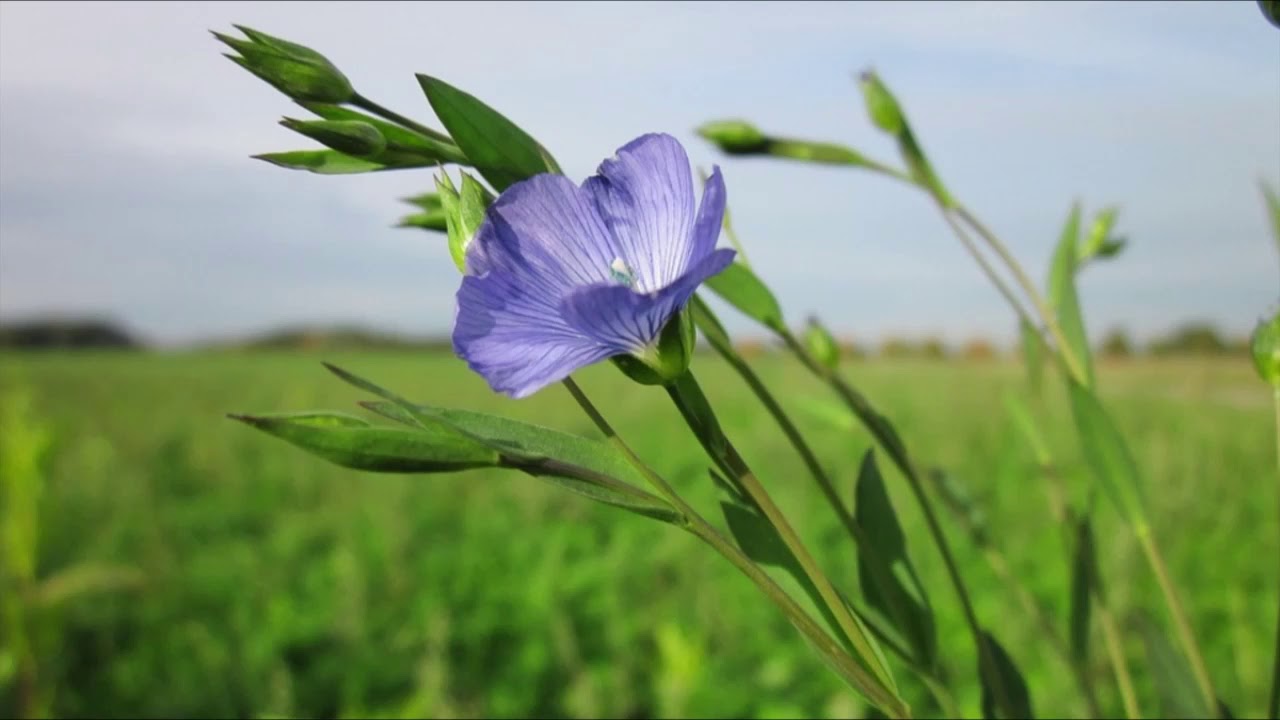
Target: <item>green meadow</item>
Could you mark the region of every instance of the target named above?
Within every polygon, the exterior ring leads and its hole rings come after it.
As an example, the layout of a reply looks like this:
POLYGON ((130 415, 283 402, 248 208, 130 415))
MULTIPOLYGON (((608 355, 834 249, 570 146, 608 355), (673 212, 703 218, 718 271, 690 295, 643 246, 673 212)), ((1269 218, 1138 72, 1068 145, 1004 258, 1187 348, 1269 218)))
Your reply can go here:
MULTIPOLYGON (((867 710, 745 578, 695 538, 664 525, 566 493, 542 480, 512 472, 473 471, 449 475, 379 475, 343 470, 225 417, 225 413, 323 409, 357 412, 362 395, 321 368, 325 359, 421 402, 494 412, 590 436, 595 430, 558 385, 518 402, 495 395, 455 357, 401 351, 0 354, 0 448, 6 576, 0 642, 0 714, 32 711, 59 717, 862 717, 867 710)), ((1243 358, 1134 360, 1101 364, 1099 384, 1142 468, 1151 517, 1219 690, 1238 716, 1259 716, 1266 700, 1277 602, 1276 451, 1270 392, 1243 358)), ((1051 519, 1047 481, 1005 409, 1002 393, 1031 394, 1016 362, 849 361, 842 372, 890 417, 917 458, 943 471, 953 500, 1066 634, 1071 573, 1063 534, 1051 519)), ((705 353, 694 364, 729 433, 838 585, 859 598, 851 546, 794 452, 744 384, 716 358, 705 353)), ((707 515, 719 520, 708 464, 661 390, 633 385, 606 363, 581 372, 580 382, 631 444, 707 515)), ((1023 669, 1038 715, 1085 715, 1068 668, 953 513, 943 517, 980 615, 1023 669)), ((1178 699, 1158 696, 1151 677, 1162 665, 1142 638, 1152 628, 1173 642, 1153 577, 1110 505, 1098 495, 1094 514, 1103 576, 1145 717, 1166 713, 1178 699)), ((916 505, 890 463, 881 462, 911 553, 938 614, 940 649, 965 714, 978 713, 974 647, 916 505)), ((766 354, 754 361, 849 496, 869 435, 833 412, 821 386, 786 356, 766 354)), ((1060 386, 1047 384, 1041 408, 1059 474, 1076 506, 1087 503, 1091 488, 1060 386)), ((1096 622, 1088 671, 1108 715, 1123 713, 1096 622)), ((917 716, 939 714, 906 668, 894 667, 917 716)))

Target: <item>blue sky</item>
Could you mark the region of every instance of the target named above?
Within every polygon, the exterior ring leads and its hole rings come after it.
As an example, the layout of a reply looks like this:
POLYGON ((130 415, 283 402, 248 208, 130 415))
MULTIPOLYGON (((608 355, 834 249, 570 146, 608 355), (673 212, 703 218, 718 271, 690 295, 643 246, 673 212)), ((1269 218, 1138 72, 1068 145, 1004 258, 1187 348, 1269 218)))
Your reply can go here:
MULTIPOLYGON (((892 161, 895 148, 866 119, 853 75, 874 66, 903 102, 935 166, 954 192, 1002 235, 1037 278, 1043 278, 1053 242, 1074 198, 1091 211, 1112 203, 1122 206, 1119 229, 1132 243, 1120 260, 1088 269, 1080 285, 1093 337, 1119 325, 1143 339, 1195 318, 1242 333, 1280 299, 1280 259, 1270 238, 1257 180, 1280 184, 1280 31, 1266 22, 1255 2, 848 3, 17 3, 0 5, 0 320, 50 313, 113 316, 153 341, 173 343, 266 330, 292 323, 356 322, 413 334, 449 331, 458 277, 440 237, 390 226, 410 209, 396 199, 432 188, 429 170, 327 178, 277 169, 248 156, 312 145, 275 121, 304 111, 227 60, 209 32, 243 24, 308 45, 330 56, 364 94, 429 124, 437 125, 412 73, 431 73, 483 98, 537 136, 578 180, 633 136, 666 131, 682 139, 697 166, 722 165, 735 224, 752 261, 778 294, 794 324, 814 312, 840 333, 872 342, 888 335, 1012 338, 1013 316, 922 195, 864 172, 723 156, 693 133, 709 119, 741 117, 779 135, 841 142, 892 161)), ((751 325, 729 315, 731 330, 751 325)))

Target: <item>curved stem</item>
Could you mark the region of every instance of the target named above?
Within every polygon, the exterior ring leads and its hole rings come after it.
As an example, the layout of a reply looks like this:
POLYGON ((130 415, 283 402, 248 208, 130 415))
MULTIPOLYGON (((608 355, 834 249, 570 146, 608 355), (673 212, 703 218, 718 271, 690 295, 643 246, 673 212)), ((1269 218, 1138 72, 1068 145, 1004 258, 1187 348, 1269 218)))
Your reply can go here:
POLYGON ((829 384, 841 397, 887 452, 905 478, 925 518, 927 527, 943 560, 951 583, 961 604, 964 616, 975 642, 980 664, 994 685, 993 691, 1003 707, 1009 707, 1008 695, 1001 681, 972 604, 967 588, 930 500, 924 490, 920 473, 912 461, 899 437, 863 396, 832 371, 814 360, 792 334, 785 328, 777 332, 792 351, 810 371, 829 384))
MULTIPOLYGON (((874 582, 883 598, 893 597, 892 579, 888 575, 887 564, 874 561, 878 548, 863 533, 852 514, 841 500, 832 480, 803 436, 777 400, 755 372, 731 346, 727 346, 713 333, 702 334, 726 362, 740 375, 773 418, 798 454, 835 514, 863 556, 872 560, 867 564, 874 582)), ((920 662, 894 643, 891 649, 925 680, 931 689, 943 683, 932 668, 924 668, 920 662)), ((696 322, 701 313, 717 323, 713 312, 696 294, 691 301, 696 322)), ((909 627, 910 621, 904 607, 892 603, 889 610, 900 627, 909 627)), ((872 633, 881 644, 885 644, 883 632, 873 628, 872 633)), ((934 692, 941 705, 946 703, 934 692)))
POLYGON ((1054 313, 1020 264, 1012 255, 1004 243, 963 205, 957 204, 953 210, 981 236, 1006 265, 1023 291, 1035 306, 1045 326, 1053 337, 1058 352, 1069 372, 1079 382, 1087 388, 1087 376, 1084 371, 1080 359, 1076 357, 1061 328, 1054 313))
POLYGON ((944 219, 952 230, 996 288, 1014 310, 1018 317, 1033 328, 1038 327, 1009 287, 983 255, 974 242, 944 207, 942 213, 944 219))
POLYGON ((1119 634, 1114 617, 1101 594, 1095 590, 1094 595, 1097 605, 1096 609, 1110 660, 1120 692, 1128 720, 1141 720, 1141 716, 1128 666, 1119 638, 1119 634))
POLYGON ((846 606, 843 600, 753 472, 724 433, 693 373, 689 371, 666 388, 674 403, 709 455, 718 459, 774 527, 780 537, 835 618, 840 629, 886 687, 893 687, 893 680, 870 639, 846 606))
POLYGON ((669 483, 645 464, 611 426, 572 378, 566 378, 563 383, 575 400, 597 427, 634 467, 642 473, 689 521, 684 528, 712 547, 748 577, 784 614, 788 619, 814 646, 833 669, 892 718, 910 718, 909 708, 847 654, 831 636, 820 628, 798 604, 762 570, 735 546, 725 538, 677 493, 669 483))
POLYGON ((455 145, 453 139, 448 135, 432 129, 413 120, 382 106, 375 102, 357 93, 352 98, 350 103, 371 113, 428 137, 444 143, 455 145))

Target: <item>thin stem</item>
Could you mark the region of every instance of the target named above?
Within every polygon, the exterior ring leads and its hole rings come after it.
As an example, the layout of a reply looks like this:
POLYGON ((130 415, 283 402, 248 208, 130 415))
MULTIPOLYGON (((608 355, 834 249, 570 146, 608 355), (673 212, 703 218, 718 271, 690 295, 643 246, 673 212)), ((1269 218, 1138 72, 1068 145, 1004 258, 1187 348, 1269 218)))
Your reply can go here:
MULTIPOLYGON (((893 597, 892 579, 888 574, 888 564, 876 561, 877 547, 864 534, 843 502, 830 477, 803 436, 777 400, 754 371, 731 346, 726 345, 711 335, 704 333, 714 349, 736 370, 774 419, 800 457, 830 506, 867 562, 872 581, 880 591, 881 597, 893 597)), ((928 682, 941 683, 933 668, 926 668, 895 644, 892 649, 928 682)), ((911 622, 904 607, 895 603, 890 606, 891 613, 900 627, 908 627, 911 622)), ((692 300, 695 319, 701 312, 716 322, 713 312, 696 294, 692 300)), ((881 635, 872 631, 883 645, 881 635)))
POLYGON ((563 383, 575 400, 611 444, 684 514, 689 523, 685 528, 716 550, 755 583, 846 681, 862 692, 885 713, 894 718, 910 718, 910 710, 901 699, 893 695, 878 681, 848 655, 831 636, 820 628, 805 611, 762 570, 735 546, 726 539, 676 492, 672 486, 643 462, 611 426, 572 378, 566 378, 563 383))
POLYGON ((1019 318, 1034 328, 1036 324, 1009 287, 983 255, 974 242, 946 209, 942 207, 943 218, 1000 293, 1015 311, 1019 318))
POLYGON ((877 440, 886 450, 906 479, 921 510, 934 543, 942 557, 951 583, 961 604, 965 619, 973 636, 981 665, 992 680, 994 693, 1004 707, 1009 707, 1008 697, 993 660, 968 592, 931 502, 925 492, 919 473, 898 436, 863 396, 847 384, 835 373, 812 358, 790 331, 783 329, 778 333, 786 344, 810 370, 836 390, 877 440))
POLYGON ((953 210, 981 236, 1006 265, 1023 291, 1032 301, 1041 317, 1044 325, 1053 337, 1059 355, 1063 360, 1069 372, 1078 382, 1087 387, 1087 378, 1080 360, 1076 356, 1057 320, 1056 316, 1025 271, 998 237, 963 205, 957 204, 953 210))
POLYGON ((711 407, 692 372, 688 371, 666 388, 674 403, 709 455, 719 459, 776 530, 780 538, 794 556, 803 571, 831 612, 841 630, 887 688, 894 685, 892 678, 871 641, 846 606, 839 594, 818 565, 786 518, 723 431, 711 407))
POLYGON ((1164 559, 1147 526, 1141 526, 1135 529, 1139 542, 1156 576, 1167 603, 1177 634, 1190 663, 1194 677, 1205 702, 1208 711, 1215 717, 1220 716, 1217 699, 1200 649, 1193 633, 1185 611, 1168 574, 1164 559))
POLYGON ((1096 609, 1110 660, 1127 716, 1131 720, 1141 720, 1141 715, 1126 660, 1119 639, 1119 633, 1114 617, 1101 594, 1095 590, 1094 595, 1097 605, 1096 609))
POLYGON ((352 98, 350 102, 354 105, 378 116, 440 142, 455 145, 454 140, 450 136, 430 128, 402 115, 382 106, 375 102, 357 93, 352 98))
MULTIPOLYGON (((1269 696, 1267 717, 1274 719, 1280 718, 1280 614, 1277 619, 1275 655, 1274 654, 1272 684, 1269 696)), ((1273 397, 1276 417, 1277 467, 1280 468, 1280 385, 1274 389, 1273 397)), ((1277 239, 1280 243, 1280 232, 1277 232, 1277 239)))

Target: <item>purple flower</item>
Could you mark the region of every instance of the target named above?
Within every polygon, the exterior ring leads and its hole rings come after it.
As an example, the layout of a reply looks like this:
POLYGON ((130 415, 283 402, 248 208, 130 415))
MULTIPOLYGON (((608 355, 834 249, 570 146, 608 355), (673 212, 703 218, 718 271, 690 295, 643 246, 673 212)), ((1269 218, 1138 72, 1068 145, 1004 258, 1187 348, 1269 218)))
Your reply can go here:
POLYGON ((651 359, 664 326, 683 308, 699 285, 732 263, 734 250, 715 249, 725 208, 725 188, 717 167, 706 183, 700 207, 696 208, 689 159, 678 141, 666 134, 648 134, 629 142, 579 187, 563 175, 543 173, 511 186, 493 204, 466 253, 466 273, 458 293, 453 343, 455 352, 496 391, 521 399, 579 369, 618 354, 651 359))

